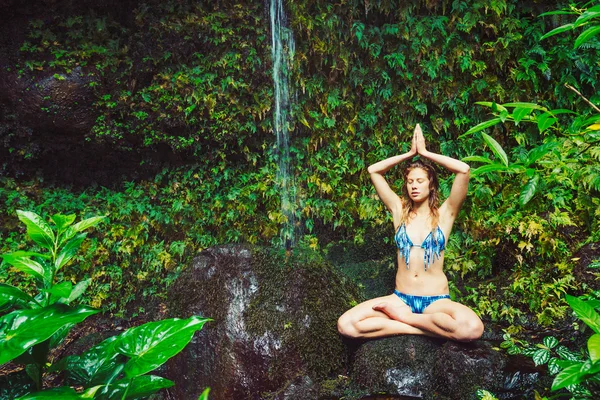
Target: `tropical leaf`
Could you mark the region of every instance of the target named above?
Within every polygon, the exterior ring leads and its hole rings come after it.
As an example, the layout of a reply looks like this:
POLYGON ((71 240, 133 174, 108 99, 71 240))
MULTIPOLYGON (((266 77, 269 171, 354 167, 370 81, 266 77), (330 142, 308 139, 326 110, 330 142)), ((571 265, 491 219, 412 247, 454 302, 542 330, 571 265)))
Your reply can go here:
POLYGON ((493 119, 481 123, 473 127, 463 134, 458 137, 460 138, 475 133, 495 125, 501 122, 501 118, 493 118, 493 119))
POLYGON ((600 316, 595 310, 595 309, 582 300, 574 296, 566 295, 566 299, 568 303, 574 311, 578 317, 592 329, 595 333, 600 334, 600 316))
POLYGON ((49 289, 42 289, 41 291, 45 293, 50 293, 50 305, 57 301, 63 298, 67 299, 70 295, 72 291, 73 286, 70 281, 64 281, 54 285, 49 289))
POLYGON ((536 366, 545 364, 550 358, 550 353, 551 352, 546 349, 540 349, 536 350, 532 357, 534 362, 536 366))
POLYGON ((486 157, 478 156, 470 156, 462 158, 462 161, 467 162, 482 162, 488 164, 493 164, 493 161, 490 159, 486 157))
POLYGON ((552 391, 557 390, 565 387, 571 385, 576 384, 584 380, 585 374, 581 374, 581 369, 584 363, 577 363, 566 368, 561 371, 555 378, 552 385, 552 391))
POLYGON ((555 337, 549 336, 547 338, 546 336, 543 340, 544 345, 549 349, 552 349, 558 345, 559 341, 555 337))
POLYGON ((514 120, 515 124, 517 124, 517 126, 522 119, 530 115, 533 110, 533 108, 526 108, 518 107, 516 108, 515 108, 512 114, 511 114, 514 120))
POLYGON ((555 15, 577 15, 577 13, 573 11, 560 10, 556 10, 556 11, 545 12, 539 15, 539 17, 555 15))
POLYGON ((52 222, 53 221, 57 228, 58 232, 61 232, 69 226, 74 222, 76 218, 76 214, 64 215, 60 214, 56 214, 51 217, 52 222))
POLYGON ((25 310, 17 310, 0 317, 0 365, 13 359, 23 353, 29 348, 48 339, 62 327, 66 324, 77 323, 82 321, 89 316, 100 312, 85 306, 71 307, 66 305, 57 303, 47 307, 37 309, 25 310))
POLYGON ((529 108, 545 112, 548 111, 546 107, 541 106, 535 103, 523 102, 512 102, 508 103, 504 103, 503 105, 504 107, 513 108, 511 107, 520 108, 529 108))
POLYGON ((588 339, 588 343, 587 344, 588 350, 592 363, 596 363, 600 358, 600 334, 594 334, 588 339))
POLYGON ((494 139, 490 136, 482 132, 482 136, 484 140, 489 147, 505 166, 508 166, 508 158, 505 152, 499 143, 494 139))
POLYGON ((24 308, 32 308, 32 306, 39 306, 35 299, 26 293, 15 287, 11 285, 0 283, 0 311, 4 310, 14 305, 24 308))
POLYGON ((210 392, 210 388, 206 388, 199 397, 198 400, 208 400, 209 398, 208 396, 210 392))
POLYGON ((89 286, 91 282, 91 278, 88 278, 76 284, 67 300, 66 304, 69 304, 81 296, 89 286))
POLYGON ((588 9, 577 18, 574 23, 574 28, 580 27, 581 26, 585 24, 590 20, 594 18, 600 17, 600 8, 597 6, 588 9))
POLYGON ((111 384, 96 395, 95 399, 102 400, 128 400, 146 398, 162 389, 168 388, 174 386, 174 383, 170 380, 158 376, 148 375, 134 377, 133 379, 123 379, 111 384))
POLYGON ((57 271, 69 262, 79 249, 83 241, 86 237, 88 233, 82 233, 77 235, 66 243, 59 253, 56 258, 55 265, 55 270, 57 271))
POLYGON ((130 378, 142 375, 155 369, 184 348, 197 330, 199 330, 211 319, 195 317, 187 319, 170 319, 147 323, 138 327, 132 328, 122 334, 117 344, 117 351, 131 358, 125 366, 125 375, 130 378))
POLYGON ((86 389, 83 393, 77 393, 73 388, 69 387, 61 387, 49 389, 33 393, 20 397, 15 400, 54 400, 58 399, 63 400, 71 400, 94 399, 95 393, 103 386, 98 386, 86 389))
POLYGON ((529 166, 529 165, 533 164, 550 152, 558 146, 558 142, 552 141, 543 144, 537 147, 530 150, 525 161, 525 165, 529 166))
POLYGON ((54 250, 54 244, 55 238, 54 233, 48 223, 44 221, 42 217, 35 213, 27 211, 17 210, 18 219, 26 225, 28 235, 34 242, 50 251, 54 250))
POLYGON ((574 24, 572 23, 568 23, 570 24, 563 25, 554 29, 553 29, 545 34, 539 40, 543 40, 554 35, 562 33, 566 31, 573 30, 574 28, 574 24))
POLYGON ((94 226, 103 221, 107 216, 96 216, 81 221, 75 224, 68 227, 60 240, 59 246, 62 246, 62 243, 66 242, 72 238, 78 233, 84 230, 94 226))
POLYGON ((480 105, 487 107, 492 108, 493 111, 496 112, 508 111, 505 107, 501 105, 494 102, 491 102, 481 101, 479 102, 475 102, 475 104, 480 105))
POLYGON ((549 113, 545 113, 537 117, 537 123, 540 133, 542 133, 551 126, 559 120, 553 116, 549 113))
POLYGON ((52 270, 47 266, 41 264, 36 261, 29 258, 21 255, 17 253, 9 253, 7 254, 0 255, 5 261, 16 269, 24 273, 32 276, 44 283, 48 283, 51 279, 52 275, 52 270))
POLYGON ((521 191, 519 199, 521 206, 525 206, 534 196, 539 182, 540 177, 536 174, 531 178, 521 191))
POLYGON ((485 165, 474 170, 471 174, 473 176, 481 175, 482 174, 492 172, 506 172, 510 169, 505 166, 506 165, 500 164, 492 164, 488 165, 485 165))
POLYGON ((581 45, 600 33, 600 26, 595 26, 586 30, 579 35, 575 41, 574 48, 577 48, 581 46, 581 45))
POLYGON ((114 336, 108 338, 84 353, 80 355, 69 356, 52 366, 49 372, 54 372, 66 370, 68 381, 73 384, 86 386, 97 384, 106 383, 116 370, 121 371, 126 361, 125 357, 116 351, 115 346, 120 336, 114 336))

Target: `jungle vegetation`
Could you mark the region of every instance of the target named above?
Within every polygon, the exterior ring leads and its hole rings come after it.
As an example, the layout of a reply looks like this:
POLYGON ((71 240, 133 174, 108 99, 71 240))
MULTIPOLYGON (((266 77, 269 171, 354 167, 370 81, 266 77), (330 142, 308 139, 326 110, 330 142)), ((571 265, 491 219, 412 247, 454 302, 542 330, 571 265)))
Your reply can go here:
MULTIPOLYGON (((294 95, 291 155, 297 190, 298 246, 324 253, 339 243, 363 247, 367 258, 389 262, 393 250, 391 221, 369 182, 366 166, 408 149, 414 124, 421 123, 431 149, 469 162, 473 168, 469 196, 458 219, 445 256, 453 294, 475 309, 485 321, 499 324, 511 335, 573 322, 566 296, 592 293, 598 282, 600 227, 600 97, 600 41, 596 31, 580 36, 598 25, 600 12, 592 15, 594 3, 543 2, 507 0, 317 1, 301 0, 286 4, 296 45, 292 76, 294 95)), ((14 69, 23 80, 49 70, 57 80, 77 69, 89 77, 98 116, 92 129, 79 140, 81 145, 121 151, 155 166, 151 153, 168 152, 173 162, 161 164, 151 178, 133 179, 127 175, 108 185, 76 185, 44 178, 43 162, 50 150, 39 146, 30 133, 16 129, 4 134, 0 149, 4 162, 0 184, 0 253, 14 252, 25 248, 15 210, 31 210, 47 218, 53 214, 106 215, 108 220, 81 245, 81 253, 72 257, 78 267, 63 269, 61 278, 75 283, 91 277, 83 302, 121 316, 145 311, 134 299, 165 296, 166 288, 201 249, 231 241, 276 246, 284 217, 280 211, 272 121, 273 104, 268 16, 262 2, 140 1, 129 22, 92 12, 31 19, 14 69), (31 174, 33 162, 43 167, 31 174)), ((25 287, 30 281, 6 267, 0 268, 0 281, 25 287)), ((452 177, 440 170, 442 195, 448 194, 452 177)), ((388 174, 395 185, 401 185, 399 171, 388 174)), ((53 113, 50 101, 45 112, 53 113)))

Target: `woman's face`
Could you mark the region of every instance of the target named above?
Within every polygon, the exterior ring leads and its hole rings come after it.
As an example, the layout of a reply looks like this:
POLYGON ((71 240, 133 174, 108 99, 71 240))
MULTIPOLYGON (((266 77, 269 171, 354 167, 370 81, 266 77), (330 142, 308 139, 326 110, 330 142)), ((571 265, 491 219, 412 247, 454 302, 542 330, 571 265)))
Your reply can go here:
POLYGON ((418 203, 424 201, 428 199, 430 192, 430 183, 427 172, 421 168, 414 168, 408 173, 406 181, 407 191, 409 196, 411 200, 418 203))

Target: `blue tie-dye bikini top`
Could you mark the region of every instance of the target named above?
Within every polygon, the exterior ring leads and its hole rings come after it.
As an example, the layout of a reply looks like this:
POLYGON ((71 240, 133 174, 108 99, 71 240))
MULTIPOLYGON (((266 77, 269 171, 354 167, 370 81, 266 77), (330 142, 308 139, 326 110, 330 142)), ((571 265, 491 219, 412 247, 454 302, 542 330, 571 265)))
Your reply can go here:
POLYGON ((420 246, 413 244, 406 231, 406 224, 401 224, 395 234, 395 240, 401 256, 405 260, 408 270, 409 266, 410 251, 412 247, 419 247, 424 249, 424 266, 425 270, 437 259, 440 257, 441 251, 445 250, 445 237, 440 227, 438 226, 433 236, 431 231, 420 246))

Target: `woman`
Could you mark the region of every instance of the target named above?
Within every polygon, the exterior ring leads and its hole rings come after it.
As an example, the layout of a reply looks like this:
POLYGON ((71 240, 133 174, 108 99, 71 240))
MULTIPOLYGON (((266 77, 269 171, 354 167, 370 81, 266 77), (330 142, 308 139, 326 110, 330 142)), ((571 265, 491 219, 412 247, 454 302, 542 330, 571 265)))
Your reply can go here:
POLYGON ((456 217, 467 194, 470 168, 465 162, 427 151, 424 136, 418 123, 415 128, 410 151, 373 164, 368 169, 373 184, 380 198, 392 214, 395 230, 395 240, 398 247, 398 268, 395 285, 396 289, 393 294, 363 302, 343 314, 338 321, 338 331, 345 336, 355 338, 369 338, 405 334, 417 334, 442 337, 460 341, 471 341, 482 337, 483 325, 480 319, 471 309, 450 299, 447 279, 443 271, 444 253, 446 241, 450 234, 456 217), (383 175, 388 170, 417 154, 446 168, 455 174, 450 195, 438 209, 438 178, 432 167, 420 161, 411 164, 405 171, 401 198, 389 186, 383 175))

